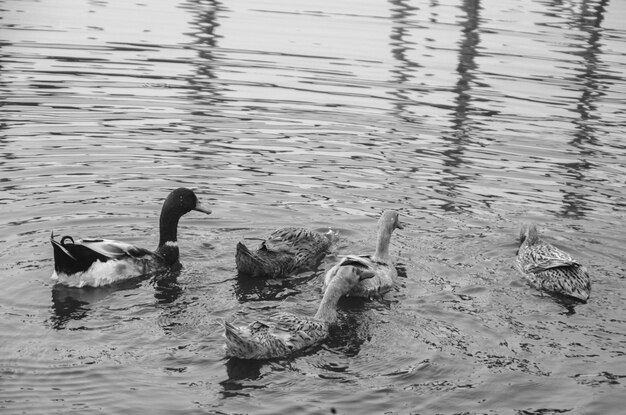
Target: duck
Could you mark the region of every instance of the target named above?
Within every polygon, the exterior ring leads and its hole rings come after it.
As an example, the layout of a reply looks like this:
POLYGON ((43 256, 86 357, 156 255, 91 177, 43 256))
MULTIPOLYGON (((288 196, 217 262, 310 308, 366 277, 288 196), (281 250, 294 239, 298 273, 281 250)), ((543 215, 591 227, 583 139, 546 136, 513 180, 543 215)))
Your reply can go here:
POLYGON ((577 260, 567 253, 540 238, 535 224, 524 224, 520 230, 520 245, 517 255, 517 264, 520 271, 537 289, 575 299, 586 303, 590 297, 591 287, 590 275, 585 267, 577 260))
POLYGON ((294 273, 300 272, 311 269, 324 257, 337 235, 330 229, 325 235, 305 228, 293 227, 285 227, 274 231, 266 239, 262 240, 256 250, 251 250, 241 241, 237 243, 235 256, 237 269, 239 274, 253 277, 268 278, 279 278, 286 277, 294 273))
POLYGON ((211 215, 211 210, 202 205, 193 191, 186 188, 178 188, 170 193, 165 200, 161 210, 159 231, 160 237, 158 247, 153 251, 124 242, 108 239, 76 239, 71 236, 63 236, 57 241, 53 232, 50 238, 54 256, 54 270, 52 278, 57 283, 73 287, 96 287, 109 285, 118 281, 140 276, 144 276, 163 271, 174 270, 181 267, 179 260, 179 250, 177 242, 177 231, 179 219, 187 213, 193 210, 211 215))
POLYGON ((398 211, 390 210, 386 210, 382 214, 378 222, 378 231, 376 251, 373 255, 342 255, 340 260, 325 273, 324 278, 323 286, 326 287, 339 275, 343 267, 350 266, 354 263, 358 263, 363 267, 371 271, 376 275, 373 278, 365 280, 353 287, 347 295, 352 297, 379 298, 393 288, 394 282, 397 276, 397 271, 392 262, 389 252, 389 248, 391 236, 395 229, 404 229, 404 225, 400 223, 398 211))
POLYGON ((374 273, 364 267, 358 262, 351 265, 343 267, 326 289, 316 314, 312 317, 308 317, 286 313, 275 314, 269 321, 256 321, 246 326, 238 327, 224 320, 225 353, 227 357, 235 357, 241 359, 259 360, 289 357, 297 352, 306 350, 320 343, 328 337, 330 328, 338 320, 337 306, 339 299, 361 281, 374 277, 374 273))

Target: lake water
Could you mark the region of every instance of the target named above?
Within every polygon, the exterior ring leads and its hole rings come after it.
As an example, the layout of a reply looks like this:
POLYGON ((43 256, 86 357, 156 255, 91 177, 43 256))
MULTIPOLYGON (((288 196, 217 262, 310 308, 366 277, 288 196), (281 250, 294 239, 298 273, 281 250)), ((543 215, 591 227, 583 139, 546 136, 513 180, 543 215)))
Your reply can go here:
POLYGON ((0 5, 0 284, 0 407, 3 414, 103 413, 200 414, 435 414, 618 414, 626 403, 625 185, 626 181, 626 2, 618 0, 263 1, 4 0, 0 5), (398 287, 383 301, 342 301, 340 323, 326 343, 309 353, 285 360, 249 362, 223 357, 222 320, 243 324, 279 310, 313 315, 321 296, 322 272, 343 252, 372 252, 379 214, 397 208, 406 227, 393 235, 391 249, 399 272, 398 287), (71 289, 54 285, 50 233, 119 239, 146 247, 156 247, 159 209, 168 191, 180 186, 192 187, 213 212, 209 217, 193 212, 181 219, 179 234, 183 269, 176 280, 157 286, 143 280, 101 289, 71 289), (237 241, 290 225, 339 230, 341 240, 317 270, 282 281, 251 281, 237 277, 233 256, 237 241), (546 239, 580 258, 591 271, 593 289, 590 303, 576 306, 541 294, 527 285, 515 268, 518 229, 524 221, 535 221, 546 239))

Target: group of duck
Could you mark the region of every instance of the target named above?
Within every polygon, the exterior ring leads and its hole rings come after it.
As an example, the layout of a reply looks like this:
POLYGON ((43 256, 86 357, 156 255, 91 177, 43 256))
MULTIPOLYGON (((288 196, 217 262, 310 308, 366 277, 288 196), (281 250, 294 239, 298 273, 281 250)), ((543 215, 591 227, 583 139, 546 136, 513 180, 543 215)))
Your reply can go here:
MULTIPOLYGON (((393 288, 397 273, 389 253, 390 238, 395 229, 403 229, 397 212, 388 209, 381 216, 378 223, 378 238, 374 255, 342 255, 337 263, 327 270, 324 276, 323 295, 316 314, 312 317, 283 313, 273 316, 272 321, 256 321, 247 326, 239 327, 224 321, 226 355, 245 359, 265 359, 286 357, 320 343, 327 337, 331 326, 337 319, 337 303, 342 296, 356 296, 370 299, 379 297, 393 288)), ((185 188, 180 188, 170 192, 161 209, 159 245, 154 251, 110 239, 75 239, 66 235, 57 241, 51 236, 54 255, 54 272, 52 277, 57 283, 78 287, 103 286, 127 279, 180 269, 177 231, 179 218, 193 210, 208 214, 212 211, 202 205, 193 191, 185 188)), ((303 228, 279 228, 261 242, 257 249, 249 249, 242 241, 237 244, 235 260, 239 275, 244 278, 281 278, 309 270, 318 264, 328 251, 336 235, 332 231, 322 234, 303 228)), ((590 278, 586 268, 568 254, 540 238, 535 225, 524 225, 521 230, 517 262, 519 270, 538 289, 560 296, 566 296, 582 302, 588 301, 591 289, 590 278)))

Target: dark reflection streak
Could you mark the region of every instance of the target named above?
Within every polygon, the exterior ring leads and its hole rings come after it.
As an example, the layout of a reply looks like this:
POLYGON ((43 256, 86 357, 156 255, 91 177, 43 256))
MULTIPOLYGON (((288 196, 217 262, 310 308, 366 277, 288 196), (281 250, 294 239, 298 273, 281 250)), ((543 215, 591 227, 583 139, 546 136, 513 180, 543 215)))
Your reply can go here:
MULTIPOLYGON (((464 163, 463 156, 467 145, 472 143, 473 122, 470 116, 473 110, 472 103, 471 89, 475 78, 474 74, 477 68, 475 60, 480 39, 478 32, 480 4, 479 0, 465 0, 460 8, 466 13, 466 18, 460 23, 462 28, 462 37, 459 52, 459 62, 457 68, 459 78, 453 89, 456 95, 455 100, 455 109, 452 115, 452 134, 444 136, 444 140, 450 143, 449 148, 442 152, 444 156, 444 166, 442 178, 440 183, 453 198, 461 192, 457 189, 461 183, 469 177, 460 173, 459 168, 464 163)), ((450 201, 441 208, 447 211, 456 211, 468 207, 461 204, 458 199, 450 201)))
POLYGON ((475 79, 474 73, 477 68, 475 61, 477 53, 477 47, 480 41, 478 33, 479 12, 479 0, 464 0, 462 9, 466 14, 466 18, 462 25, 463 38, 460 45, 459 62, 457 69, 459 75, 459 79, 454 89, 457 95, 455 99, 456 104, 453 122, 453 127, 458 138, 462 141, 470 139, 469 131, 472 123, 469 114, 471 110, 471 86, 475 79))
MULTIPOLYGON (((582 93, 576 105, 576 110, 580 116, 575 120, 576 130, 573 139, 568 143, 579 151, 579 161, 561 164, 568 176, 574 179, 574 183, 568 183, 563 190, 563 205, 558 215, 566 217, 583 218, 589 209, 584 196, 578 189, 583 189, 586 178, 586 172, 592 167, 587 158, 596 153, 589 146, 598 144, 593 123, 598 117, 593 114, 596 110, 594 102, 599 96, 604 95, 601 91, 602 84, 598 81, 598 55, 602 53, 600 41, 602 32, 601 25, 609 0, 600 0, 599 2, 591 1, 582 1, 580 14, 572 18, 571 25, 578 28, 587 37, 587 44, 580 54, 585 61, 581 72, 573 81, 576 85, 581 85, 582 93)), ((560 4, 554 3, 553 7, 558 8, 560 4)))
MULTIPOLYGON (((11 94, 10 83, 4 77, 0 76, 0 109, 2 109, 3 116, 0 120, 0 144, 2 147, 2 153, 0 153, 2 161, 1 164, 5 163, 4 158, 5 160, 4 148, 8 142, 8 138, 4 131, 8 128, 9 116, 9 111, 3 107, 7 106, 9 102, 8 98, 11 94)), ((0 75, 6 70, 6 62, 10 61, 11 57, 9 54, 5 53, 4 49, 14 47, 14 43, 4 40, 0 42, 0 75)))
MULTIPOLYGON (((472 121, 469 116, 472 110, 470 90, 475 77, 474 73, 477 67, 475 60, 480 39, 478 34, 479 12, 480 7, 479 0, 465 0, 462 7, 467 16, 461 24, 463 34, 460 46, 458 67, 459 79, 453 89, 456 95, 453 116, 452 134, 445 134, 443 140, 449 143, 448 149, 442 152, 444 166, 439 184, 441 189, 437 191, 443 194, 445 203, 442 207, 445 211, 455 211, 468 208, 468 204, 460 202, 458 198, 459 192, 458 188, 461 182, 469 178, 459 172, 459 168, 462 163, 466 145, 471 142, 471 133, 472 121)), ((398 63, 397 69, 393 71, 395 76, 394 83, 398 86, 392 94, 396 97, 394 104, 396 117, 405 122, 413 121, 407 113, 406 106, 410 105, 411 101, 407 95, 407 85, 413 77, 410 72, 421 65, 410 60, 407 55, 407 51, 411 49, 410 42, 406 40, 410 20, 414 15, 417 8, 409 6, 406 0, 389 0, 392 7, 391 19, 393 23, 391 37, 392 55, 398 63)), ((434 0, 430 6, 436 8, 439 4, 434 0)))
MULTIPOLYGON (((187 82, 189 83, 192 96, 198 104, 195 108, 206 108, 206 110, 195 110, 193 114, 197 116, 209 116, 215 112, 213 106, 224 100, 216 83, 215 67, 216 63, 215 51, 218 46, 218 36, 215 29, 219 27, 218 14, 222 9, 221 2, 214 0, 188 0, 189 6, 197 18, 190 24, 197 29, 191 36, 195 38, 192 48, 197 50, 199 56, 193 62, 196 67, 196 74, 188 77, 187 82)), ((198 125, 205 125, 205 123, 194 123, 194 130, 199 130, 198 125)), ((203 133, 206 131, 194 131, 198 133, 203 133)))
POLYGON ((394 84, 398 86, 389 93, 394 96, 393 105, 395 109, 393 114, 399 119, 408 122, 414 121, 405 108, 411 104, 407 91, 409 82, 414 78, 410 73, 413 68, 421 66, 409 58, 407 53, 411 48, 407 39, 410 20, 414 15, 417 8, 408 5, 406 0, 390 0, 392 28, 390 38, 391 53, 394 59, 398 62, 397 69, 393 69, 394 79, 394 84))

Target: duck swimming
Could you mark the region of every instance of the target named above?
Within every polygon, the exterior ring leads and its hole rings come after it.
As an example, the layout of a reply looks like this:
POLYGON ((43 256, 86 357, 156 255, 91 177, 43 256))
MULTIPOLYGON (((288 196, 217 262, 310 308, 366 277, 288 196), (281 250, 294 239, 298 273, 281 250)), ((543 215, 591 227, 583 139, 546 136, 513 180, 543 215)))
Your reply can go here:
POLYGON ((65 236, 56 241, 53 233, 51 238, 54 254, 54 271, 52 278, 62 284, 76 287, 91 286, 96 287, 110 284, 124 279, 131 278, 180 267, 179 258, 179 249, 177 243, 177 228, 179 220, 183 215, 193 210, 208 214, 212 211, 203 207, 193 191, 185 188, 180 188, 171 192, 166 199, 162 207, 160 219, 160 239, 157 249, 153 251, 126 243, 107 239, 89 239, 75 240, 70 236, 65 236))
POLYGON ((239 273, 253 277, 276 278, 285 277, 293 273, 307 270, 316 265, 324 256, 330 247, 336 234, 331 231, 323 235, 319 233, 303 228, 288 227, 276 230, 263 240, 255 251, 251 251, 241 242, 237 243, 236 254, 236 265, 239 273))
POLYGON ((524 224, 520 231, 520 245, 517 256, 518 268, 527 279, 537 288, 541 290, 574 298, 586 303, 590 295, 591 287, 590 277, 587 269, 565 252, 541 239, 534 224, 524 224))
POLYGON ((375 275, 357 263, 352 266, 346 266, 341 269, 325 291, 317 312, 314 317, 305 317, 284 313, 276 314, 271 322, 256 321, 247 326, 237 327, 228 322, 224 322, 226 345, 225 344, 226 355, 243 359, 266 359, 287 357, 296 352, 318 344, 328 336, 330 326, 336 322, 337 318, 336 306, 340 298, 361 281, 371 278, 375 275))
POLYGON ((357 263, 375 274, 373 278, 365 280, 361 282, 351 289, 348 295, 368 298, 379 297, 392 289, 397 272, 391 261, 389 250, 390 239, 392 234, 395 229, 403 229, 403 225, 399 222, 399 215, 396 211, 390 210, 386 210, 382 215, 378 222, 378 233, 376 253, 372 256, 366 255, 349 255, 345 256, 335 265, 327 271, 324 277, 324 287, 328 286, 340 272, 343 267, 357 263))

